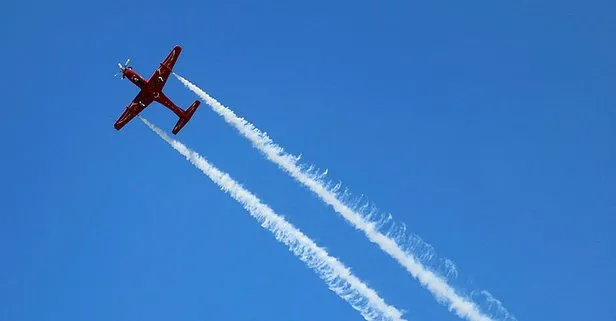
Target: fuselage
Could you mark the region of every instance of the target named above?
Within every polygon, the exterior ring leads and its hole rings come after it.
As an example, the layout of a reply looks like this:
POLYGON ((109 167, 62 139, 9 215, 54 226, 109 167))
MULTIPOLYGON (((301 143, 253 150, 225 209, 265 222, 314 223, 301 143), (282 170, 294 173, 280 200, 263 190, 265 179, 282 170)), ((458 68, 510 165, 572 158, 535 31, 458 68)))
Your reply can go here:
POLYGON ((123 76, 128 79, 134 84, 138 87, 143 90, 147 90, 149 89, 148 82, 136 72, 129 68, 127 68, 123 70, 123 76))
POLYGON ((156 88, 155 84, 150 83, 133 70, 129 68, 123 69, 123 76, 130 80, 134 84, 142 90, 144 94, 154 99, 154 100, 158 100, 162 92, 156 88))
POLYGON ((144 96, 161 104, 165 106, 171 110, 177 115, 181 118, 185 117, 184 111, 176 105, 167 97, 161 91, 162 87, 163 79, 159 77, 151 81, 147 81, 136 72, 130 68, 126 68, 122 71, 124 77, 128 79, 134 84, 141 89, 144 96))

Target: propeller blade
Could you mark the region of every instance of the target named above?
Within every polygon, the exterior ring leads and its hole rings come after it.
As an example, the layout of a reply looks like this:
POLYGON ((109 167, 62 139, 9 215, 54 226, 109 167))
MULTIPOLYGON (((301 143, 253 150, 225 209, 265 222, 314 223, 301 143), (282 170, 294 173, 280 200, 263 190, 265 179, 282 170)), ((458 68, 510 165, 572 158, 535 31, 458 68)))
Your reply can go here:
MULTIPOLYGON (((127 59, 125 64, 123 67, 121 63, 118 63, 118 66, 122 74, 123 74, 124 70, 129 67, 128 66, 128 65, 130 61, 130 57, 129 59, 127 59)), ((117 73, 113 76, 115 77, 121 74, 119 73, 117 73)))

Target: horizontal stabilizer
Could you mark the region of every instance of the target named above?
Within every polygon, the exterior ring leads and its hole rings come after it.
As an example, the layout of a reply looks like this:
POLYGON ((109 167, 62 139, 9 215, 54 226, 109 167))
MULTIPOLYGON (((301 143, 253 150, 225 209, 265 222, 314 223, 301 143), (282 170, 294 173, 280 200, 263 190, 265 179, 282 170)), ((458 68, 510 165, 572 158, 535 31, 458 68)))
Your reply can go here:
POLYGON ((185 116, 180 118, 173 129, 172 132, 174 135, 178 133, 188 122, 196 111, 199 105, 200 105, 200 101, 196 100, 185 112, 185 116))

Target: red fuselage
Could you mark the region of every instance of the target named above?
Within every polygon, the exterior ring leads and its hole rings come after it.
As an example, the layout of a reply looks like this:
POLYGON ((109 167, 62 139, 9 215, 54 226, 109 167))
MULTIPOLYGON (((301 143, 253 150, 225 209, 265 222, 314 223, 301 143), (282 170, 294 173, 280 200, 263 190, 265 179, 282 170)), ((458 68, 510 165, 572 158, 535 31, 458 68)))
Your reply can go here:
POLYGON ((123 76, 129 80, 134 84, 141 89, 144 98, 148 98, 161 104, 172 110, 175 114, 181 118, 186 116, 185 112, 171 101, 162 91, 164 83, 163 79, 160 77, 147 81, 130 67, 123 70, 123 76))
POLYGON ((159 97, 161 93, 156 87, 161 87, 150 83, 129 67, 123 70, 123 78, 126 78, 142 90, 143 94, 148 97, 155 99, 159 97))
POLYGON ((127 78, 138 87, 143 90, 144 89, 148 90, 144 87, 148 84, 146 80, 137 73, 130 68, 130 67, 123 70, 123 77, 127 78))

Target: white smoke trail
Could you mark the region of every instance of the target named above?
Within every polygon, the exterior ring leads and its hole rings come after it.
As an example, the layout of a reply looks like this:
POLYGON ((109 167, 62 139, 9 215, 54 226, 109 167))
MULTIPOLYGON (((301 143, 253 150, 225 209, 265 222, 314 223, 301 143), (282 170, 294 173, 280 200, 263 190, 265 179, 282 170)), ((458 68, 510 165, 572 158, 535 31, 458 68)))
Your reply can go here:
POLYGON ((224 191, 237 201, 256 219, 260 222, 262 226, 274 234, 277 240, 287 245, 292 252, 309 267, 315 270, 320 277, 327 283, 329 289, 346 301, 368 321, 379 320, 386 320, 403 321, 401 312, 394 307, 387 304, 374 290, 370 288, 359 279, 342 263, 328 254, 326 250, 320 247, 298 229, 278 215, 269 207, 235 181, 227 174, 222 172, 197 153, 188 148, 180 142, 171 138, 156 126, 139 116, 144 123, 205 174, 224 191))
MULTIPOLYGON (((318 173, 311 165, 307 170, 297 163, 300 157, 286 153, 283 148, 274 143, 268 135, 256 128, 253 124, 238 116, 231 110, 221 104, 198 87, 179 75, 173 74, 188 88, 196 94, 227 122, 233 126, 269 159, 299 182, 305 185, 323 201, 330 206, 355 228, 363 231, 370 241, 376 244, 399 263, 433 295, 439 303, 448 304, 448 309, 455 312, 459 317, 472 321, 494 321, 493 317, 487 315, 481 311, 477 304, 468 297, 460 295, 453 287, 448 284, 445 278, 426 267, 420 260, 431 260, 433 256, 431 247, 415 236, 407 237, 405 231, 405 226, 396 229, 392 224, 389 232, 385 234, 379 231, 383 225, 391 221, 391 214, 384 219, 373 220, 373 216, 378 211, 374 208, 366 215, 364 211, 368 204, 358 211, 345 204, 343 200, 348 198, 349 194, 346 190, 342 193, 338 193, 342 184, 339 183, 332 187, 330 183, 322 182, 327 172, 318 173), (419 248, 425 251, 420 259, 414 253, 419 248), (401 246, 402 242, 408 242, 406 246, 401 246)), ((507 310, 499 306, 500 320, 517 320, 508 313, 502 314, 507 310)), ((457 275, 454 263, 446 259, 445 264, 450 270, 449 274, 457 275)))

